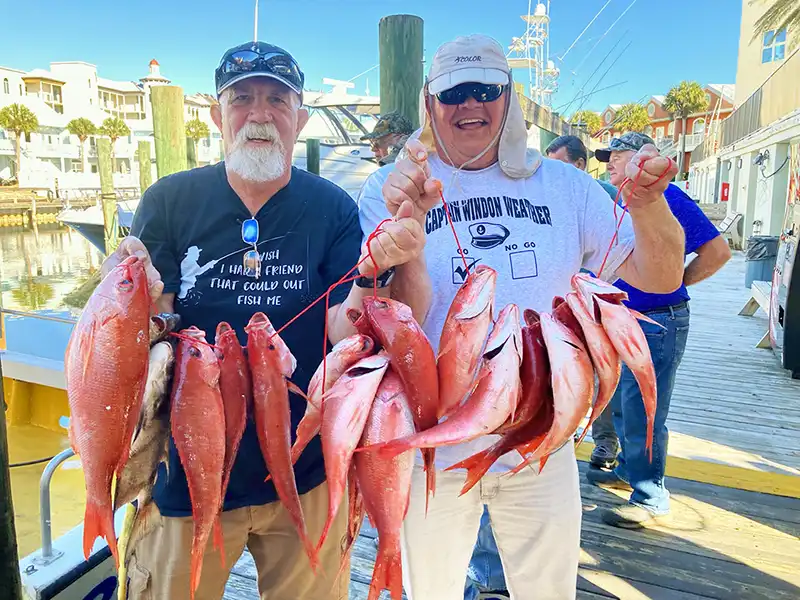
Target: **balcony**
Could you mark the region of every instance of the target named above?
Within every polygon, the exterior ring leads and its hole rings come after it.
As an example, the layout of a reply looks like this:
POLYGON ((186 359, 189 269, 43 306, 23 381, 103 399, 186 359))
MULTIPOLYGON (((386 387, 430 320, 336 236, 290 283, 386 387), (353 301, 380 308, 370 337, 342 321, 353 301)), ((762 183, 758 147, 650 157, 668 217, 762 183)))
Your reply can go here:
POLYGON ((758 130, 786 116, 800 107, 800 85, 796 82, 800 81, 800 53, 793 53, 755 92, 722 123, 722 147, 729 146, 758 130))

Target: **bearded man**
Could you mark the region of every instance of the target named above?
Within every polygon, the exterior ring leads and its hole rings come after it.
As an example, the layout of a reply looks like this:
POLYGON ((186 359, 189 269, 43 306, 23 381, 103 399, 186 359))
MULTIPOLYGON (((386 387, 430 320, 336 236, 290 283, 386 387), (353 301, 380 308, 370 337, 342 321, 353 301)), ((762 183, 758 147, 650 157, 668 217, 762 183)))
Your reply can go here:
MULTIPOLYGON (((361 234, 356 206, 348 194, 333 183, 291 165, 294 144, 309 115, 302 107, 304 76, 293 57, 283 49, 262 42, 250 43, 226 51, 216 72, 216 88, 219 104, 212 107, 212 118, 221 131, 225 147, 224 162, 163 177, 144 193, 128 236, 102 266, 104 274, 130 254, 145 259, 152 296, 159 311, 179 313, 183 327, 198 326, 212 343, 218 322, 227 321, 246 345, 245 326, 254 313, 263 311, 278 330, 351 271, 360 258, 361 234)), ((347 504, 340 510, 319 553, 320 568, 315 576, 293 523, 278 499, 260 450, 255 422, 249 420, 231 473, 221 517, 224 541, 225 565, 209 540, 195 599, 221 600, 230 571, 247 545, 256 563, 260 598, 302 598, 306 600, 342 600, 348 597, 349 569, 336 579, 341 557, 340 542, 346 531, 347 504)), ((161 464, 154 489, 155 513, 148 521, 148 532, 134 547, 130 565, 129 599, 188 599, 193 528, 192 507, 186 476, 174 444, 170 439, 168 470, 161 464)), ((309 444, 295 465, 295 477, 308 534, 314 544, 319 538, 328 512, 328 493, 319 437, 309 444)), ((292 381, 304 390, 322 360, 326 313, 325 302, 318 303, 280 334, 297 360, 292 381)), ((409 202, 392 222, 384 224, 372 266, 384 272, 419 256, 425 237, 409 202)), ((345 313, 361 306, 362 297, 372 293, 373 279, 365 277, 332 290, 327 318, 330 345, 355 332, 345 313)), ((293 430, 305 412, 306 400, 290 397, 293 430)))

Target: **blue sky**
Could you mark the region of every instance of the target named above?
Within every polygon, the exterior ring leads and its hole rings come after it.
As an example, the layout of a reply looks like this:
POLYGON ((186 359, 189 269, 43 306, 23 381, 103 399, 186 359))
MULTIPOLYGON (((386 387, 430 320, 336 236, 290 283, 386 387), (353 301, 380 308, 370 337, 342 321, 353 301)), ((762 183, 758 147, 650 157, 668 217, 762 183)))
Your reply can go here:
MULTIPOLYGON (((253 0, 138 0, 132 4, 90 0, 67 3, 57 0, 0 0, 0 6, 13 3, 13 22, 25 25, 4 27, 0 44, 0 65, 23 69, 46 68, 51 61, 81 60, 98 65, 101 77, 124 80, 144 77, 150 58, 157 57, 163 73, 188 93, 199 91, 213 93, 213 71, 225 49, 253 38, 253 0)), ((590 90, 617 55, 631 42, 597 89, 625 82, 590 97, 585 107, 600 111, 608 104, 640 100, 643 95, 662 94, 681 79, 695 79, 703 83, 734 83, 741 9, 738 0, 674 0, 670 2, 638 0, 620 21, 600 39, 633 0, 612 0, 563 61, 555 60, 562 73, 554 107, 563 106, 573 98, 615 43, 619 44, 585 89, 590 90)), ((424 18, 425 54, 428 64, 438 45, 460 34, 483 32, 496 38, 506 47, 526 26, 519 16, 527 12, 528 0, 260 0, 259 38, 281 45, 293 53, 306 73, 308 89, 323 89, 322 77, 348 80, 378 63, 378 22, 383 15, 406 13, 424 18)), ((551 0, 551 56, 560 57, 608 0, 551 0)), ((356 92, 363 92, 368 79, 372 94, 379 91, 378 69, 356 80, 356 92)), ((527 72, 515 71, 515 80, 527 82, 527 72)))

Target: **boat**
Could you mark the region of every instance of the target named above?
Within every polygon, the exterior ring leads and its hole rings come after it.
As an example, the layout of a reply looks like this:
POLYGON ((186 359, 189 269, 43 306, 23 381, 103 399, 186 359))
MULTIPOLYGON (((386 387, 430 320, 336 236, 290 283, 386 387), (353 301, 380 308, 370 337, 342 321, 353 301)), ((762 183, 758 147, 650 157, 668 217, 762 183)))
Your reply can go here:
MULTIPOLYGON (((320 176, 330 180, 346 191, 355 201, 360 190, 368 176, 377 169, 378 165, 369 144, 360 140, 361 136, 371 131, 379 115, 380 103, 377 97, 348 94, 343 86, 335 84, 332 92, 304 92, 305 107, 309 110, 310 118, 295 144, 292 163, 297 168, 307 170, 306 140, 317 138, 320 142, 320 176)), ((104 219, 101 205, 96 205, 82 209, 67 208, 58 214, 57 221, 75 230, 100 251, 105 254, 104 229, 104 219)), ((118 200, 117 206, 118 236, 123 237, 129 233, 134 214, 140 198, 118 200)))

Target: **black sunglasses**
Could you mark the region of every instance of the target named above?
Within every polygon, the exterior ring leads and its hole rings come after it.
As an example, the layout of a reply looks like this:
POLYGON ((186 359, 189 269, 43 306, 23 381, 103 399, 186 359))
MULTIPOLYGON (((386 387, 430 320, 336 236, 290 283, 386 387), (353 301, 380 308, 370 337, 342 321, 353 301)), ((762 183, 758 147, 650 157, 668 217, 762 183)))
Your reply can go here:
POLYGON ((263 73, 272 75, 288 83, 301 93, 304 85, 304 75, 295 61, 288 53, 271 48, 270 50, 262 52, 251 48, 236 50, 225 55, 216 71, 215 78, 218 92, 226 86, 231 80, 238 79, 242 74, 253 73, 263 73))
POLYGON ((441 92, 435 95, 441 103, 447 105, 458 105, 464 103, 470 96, 479 102, 484 103, 496 101, 503 93, 505 86, 498 84, 491 84, 473 83, 467 82, 441 92))

